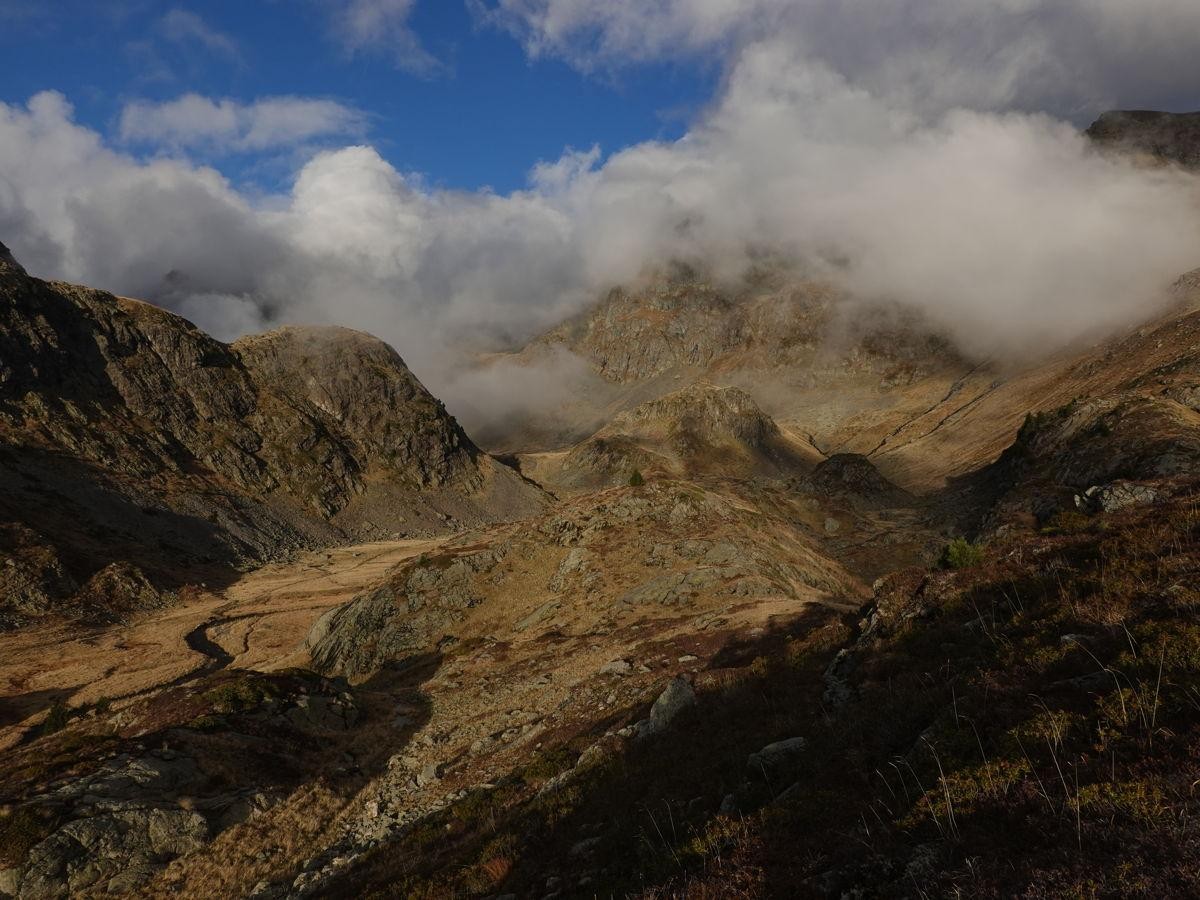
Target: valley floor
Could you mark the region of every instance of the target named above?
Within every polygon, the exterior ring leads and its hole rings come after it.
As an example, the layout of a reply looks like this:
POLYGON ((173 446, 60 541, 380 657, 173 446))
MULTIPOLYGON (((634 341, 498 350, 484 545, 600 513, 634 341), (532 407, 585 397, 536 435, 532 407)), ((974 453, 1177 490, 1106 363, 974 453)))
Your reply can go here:
POLYGON ((249 572, 218 594, 201 587, 185 590, 185 602, 140 615, 127 624, 91 629, 70 622, 0 633, 0 751, 14 746, 44 717, 47 706, 57 699, 73 707, 89 707, 104 699, 119 709, 123 702, 224 666, 267 672, 306 663, 302 647, 305 635, 322 613, 345 602, 399 563, 439 546, 437 539, 371 543, 311 552, 249 572))

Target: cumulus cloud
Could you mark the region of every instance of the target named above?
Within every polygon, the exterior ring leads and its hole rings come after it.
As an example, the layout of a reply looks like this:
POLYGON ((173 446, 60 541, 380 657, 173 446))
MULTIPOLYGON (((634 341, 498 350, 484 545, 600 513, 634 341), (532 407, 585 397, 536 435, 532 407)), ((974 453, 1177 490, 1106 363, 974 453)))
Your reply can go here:
POLYGON ((1163 99, 1200 104, 1195 86, 1200 79, 1200 5, 1191 0, 889 0, 670 0, 654 4, 631 0, 471 0, 483 19, 518 36, 531 54, 561 57, 586 70, 665 58, 694 57, 768 38, 787 41, 794 55, 820 64, 881 96, 933 116, 952 106, 1047 111, 1070 117, 1086 115, 1097 106, 1162 104, 1163 99))
POLYGON ((361 136, 366 131, 366 116, 360 111, 331 100, 296 97, 268 97, 246 105, 230 99, 216 100, 190 93, 171 101, 159 103, 140 101, 129 103, 123 108, 119 123, 119 135, 124 142, 152 144, 177 149, 201 149, 222 152, 263 151, 329 137, 361 136))
MULTIPOLYGON (((24 107, 0 105, 0 236, 32 272, 74 279, 167 304, 223 337, 281 322, 338 322, 371 331, 392 342, 430 387, 462 411, 470 398, 539 395, 516 373, 490 393, 463 365, 478 352, 518 341, 578 310, 604 290, 671 260, 696 264, 720 278, 735 278, 764 254, 786 259, 868 302, 902 303, 950 332, 969 354, 1017 357, 1095 335, 1149 316, 1162 288, 1200 262, 1200 179, 1173 169, 1140 168, 1096 153, 1060 113, 1118 86, 1160 100, 1193 83, 1200 38, 1192 3, 1152 0, 1162 18, 1134 22, 1114 0, 894 0, 890 4, 824 0, 676 0, 662 4, 577 4, 564 0, 507 0, 489 12, 504 15, 544 52, 636 59, 718 46, 728 58, 719 95, 679 141, 639 143, 604 158, 598 149, 572 150, 532 168, 528 188, 505 195, 433 189, 363 145, 319 152, 303 165, 287 193, 250 201, 212 169, 166 160, 139 161, 77 124, 60 94, 39 94, 24 107)), ((237 112, 203 101, 177 125, 181 144, 199 122, 236 143, 254 133, 237 112)), ((575 370, 559 361, 554 376, 575 370)))
POLYGON ((344 2, 337 1, 330 6, 335 36, 348 53, 355 54, 366 51, 385 53, 392 58, 398 68, 420 75, 432 75, 443 68, 443 63, 427 50, 409 24, 417 0, 351 0, 344 2))

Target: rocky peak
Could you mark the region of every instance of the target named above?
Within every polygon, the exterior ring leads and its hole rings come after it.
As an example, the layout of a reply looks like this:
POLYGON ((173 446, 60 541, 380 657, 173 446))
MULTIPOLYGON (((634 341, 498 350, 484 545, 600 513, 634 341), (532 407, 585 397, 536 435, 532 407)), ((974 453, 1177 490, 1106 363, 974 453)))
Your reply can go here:
POLYGON ((701 474, 731 477, 778 474, 808 466, 802 454, 744 390, 734 387, 719 387, 702 381, 619 414, 595 435, 572 450, 563 461, 557 481, 562 487, 575 488, 624 483, 634 470, 647 474, 675 476, 701 474))
POLYGON ((289 327, 237 341, 231 349, 252 374, 257 383, 293 407, 309 410, 329 431, 338 433, 345 445, 352 448, 357 465, 364 470, 374 466, 386 468, 418 488, 446 486, 458 480, 475 481, 474 461, 479 452, 441 402, 429 394, 392 347, 370 335, 339 327, 289 327))
POLYGON ((1200 112, 1183 113, 1137 110, 1116 110, 1103 113, 1098 120, 1089 127, 1086 133, 1090 139, 1102 148, 1144 155, 1161 162, 1178 164, 1186 168, 1200 169, 1200 112))
POLYGON ((720 387, 709 383, 699 382, 617 416, 600 434, 627 433, 659 429, 678 438, 706 444, 733 443, 755 450, 763 449, 780 434, 777 424, 760 409, 748 393, 738 387, 720 387))
POLYGON ((0 242, 0 275, 13 273, 21 275, 26 274, 24 269, 16 260, 7 246, 0 242))

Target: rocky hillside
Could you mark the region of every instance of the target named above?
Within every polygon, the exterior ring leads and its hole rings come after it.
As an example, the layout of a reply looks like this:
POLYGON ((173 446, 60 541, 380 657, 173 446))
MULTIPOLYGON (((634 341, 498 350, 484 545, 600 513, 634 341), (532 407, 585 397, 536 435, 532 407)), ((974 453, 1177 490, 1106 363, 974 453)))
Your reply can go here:
POLYGON ((1173 113, 1153 111, 1134 111, 1118 110, 1104 113, 1087 131, 1087 136, 1101 148, 1135 154, 1160 163, 1173 163, 1191 169, 1200 169, 1200 113, 1173 113))
POLYGON ((896 309, 858 306, 831 288, 782 272, 757 277, 738 290, 721 289, 691 272, 662 277, 639 289, 617 289, 574 319, 538 339, 507 361, 527 365, 560 366, 563 352, 579 358, 597 375, 596 383, 586 385, 586 393, 550 413, 514 419, 510 431, 489 429, 489 445, 507 449, 547 451, 570 446, 594 433, 597 423, 698 382, 743 388, 766 413, 785 425, 802 422, 803 432, 824 447, 867 434, 873 424, 889 427, 897 417, 914 416, 972 370, 943 338, 896 309))
POLYGON ((589 361, 604 378, 617 384, 643 381, 670 373, 799 367, 819 360, 825 367, 847 365, 864 370, 889 371, 903 364, 914 366, 946 352, 944 342, 878 310, 855 321, 841 317, 843 297, 829 285, 804 280, 788 273, 760 274, 738 290, 724 290, 691 271, 662 276, 640 289, 614 289, 594 307, 537 340, 530 348, 561 345, 589 361))
POLYGON ((84 582, 114 560, 132 563, 164 587, 291 548, 342 541, 348 537, 431 531, 450 518, 476 523, 538 508, 540 492, 478 450, 390 347, 365 335, 336 328, 288 329, 225 346, 183 319, 147 304, 72 285, 29 278, 5 249, 0 265, 0 518, 6 525, 3 617, 7 620, 68 608, 84 582))
POLYGON ((1148 510, 1096 515, 1070 532, 1016 534, 955 568, 902 570, 877 583, 871 601, 857 614, 816 609, 800 629, 728 654, 681 685, 672 682, 558 744, 544 743, 509 774, 456 797, 347 866, 324 894, 338 897, 387 896, 396 888, 417 896, 541 896, 736 897, 1185 897, 1199 891, 1194 788, 1200 729, 1194 686, 1197 673, 1196 591, 1187 584, 1198 553, 1194 486, 1148 510))
POLYGON ((760 410, 748 393, 738 388, 722 388, 706 383, 698 383, 617 415, 610 423, 564 455, 538 463, 535 476, 557 489, 593 489, 627 483, 636 471, 640 477, 697 477, 706 475, 727 478, 782 477, 811 468, 820 457, 812 447, 786 436, 772 419, 760 410))
POLYGON ((1181 278, 1168 310, 1128 333, 1018 371, 968 365, 918 324, 883 315, 851 325, 834 299, 773 283, 737 300, 693 281, 613 298, 554 338, 590 359, 608 393, 579 400, 608 424, 564 445, 514 460, 548 495, 477 450, 385 345, 342 329, 288 329, 225 346, 143 303, 29 279, 6 261, 8 355, 0 367, 0 544, 6 603, 28 626, 0 634, 0 745, 11 763, 0 775, 0 897, 117 894, 192 897, 496 897, 1192 896, 1197 890, 1197 564, 1200 553, 1200 279, 1181 278), (390 532, 420 535, 306 552, 225 583, 201 572, 283 546, 390 532), (35 619, 49 607, 105 624, 87 629, 35 619), (174 560, 184 584, 175 594, 154 577, 174 560))

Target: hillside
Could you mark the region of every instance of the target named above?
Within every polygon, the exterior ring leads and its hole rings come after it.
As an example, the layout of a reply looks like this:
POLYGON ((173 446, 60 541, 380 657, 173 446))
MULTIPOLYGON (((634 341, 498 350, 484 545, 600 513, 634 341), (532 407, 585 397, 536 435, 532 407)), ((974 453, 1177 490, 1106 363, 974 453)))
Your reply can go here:
POLYGON ((700 382, 617 415, 606 426, 565 453, 521 458, 522 466, 539 480, 557 490, 592 489, 626 484, 636 471, 641 477, 716 477, 729 478, 782 477, 809 469, 821 458, 814 448, 787 435, 739 388, 721 388, 700 382))
POLYGON ((187 582, 231 577, 236 567, 300 549, 371 537, 433 533, 449 519, 478 523, 538 509, 541 493, 479 451, 391 348, 370 336, 335 328, 291 328, 225 346, 178 317, 142 302, 28 276, 5 249, 0 268, 0 550, 8 554, 0 619, 10 624, 43 614, 87 608, 102 616, 104 603, 82 603, 81 594, 97 595, 88 579, 118 562, 137 586, 128 602, 158 604, 161 593, 187 582))
MULTIPOLYGON (((479 450, 387 346, 355 331, 289 328, 223 345, 149 305, 26 277, 9 264, 3 334, 22 351, 4 358, 0 407, 12 470, 3 531, 13 629, 0 636, 0 743, 11 761, 0 776, 0 891, 20 898, 64 895, 331 897, 1098 896, 1187 896, 1197 889, 1192 768, 1200 726, 1193 697, 1200 376, 1196 275, 1178 281, 1168 311, 1120 336, 1013 371, 969 366, 912 321, 830 344, 838 312, 799 322, 791 300, 758 349, 697 350, 732 321, 749 322, 782 296, 778 286, 741 304, 693 283, 619 302, 647 347, 693 347, 595 370, 614 393, 578 399, 605 422, 578 440, 501 465, 479 450), (159 518, 236 508, 238 518, 204 518, 215 555, 205 567, 159 518), (114 504, 134 498, 161 511, 114 530, 114 504), (48 503, 18 503, 79 470, 48 503), (95 523, 80 538, 65 519, 95 523)), ((560 335, 624 329, 609 299, 588 327, 569 322, 560 335)))

